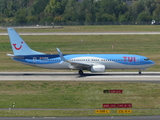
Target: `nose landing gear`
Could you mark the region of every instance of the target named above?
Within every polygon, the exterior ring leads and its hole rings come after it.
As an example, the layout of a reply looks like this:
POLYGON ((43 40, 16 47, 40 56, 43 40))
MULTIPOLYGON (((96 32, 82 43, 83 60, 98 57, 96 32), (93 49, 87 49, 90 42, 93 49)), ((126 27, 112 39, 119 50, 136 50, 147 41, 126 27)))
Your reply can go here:
POLYGON ((143 74, 140 72, 147 69, 146 68, 142 68, 144 69, 139 69, 139 74, 143 74))

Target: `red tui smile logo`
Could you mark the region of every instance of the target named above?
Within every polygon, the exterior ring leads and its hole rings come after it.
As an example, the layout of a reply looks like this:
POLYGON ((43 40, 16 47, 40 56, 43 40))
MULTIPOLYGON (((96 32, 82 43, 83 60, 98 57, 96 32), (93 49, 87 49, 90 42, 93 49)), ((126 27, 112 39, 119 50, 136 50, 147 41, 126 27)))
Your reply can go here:
MULTIPOLYGON (((16 50, 20 50, 22 47, 22 45, 19 46, 21 47, 17 47, 16 48, 17 44, 13 44, 13 45, 16 50)), ((20 43, 23 44, 23 42, 20 43)))

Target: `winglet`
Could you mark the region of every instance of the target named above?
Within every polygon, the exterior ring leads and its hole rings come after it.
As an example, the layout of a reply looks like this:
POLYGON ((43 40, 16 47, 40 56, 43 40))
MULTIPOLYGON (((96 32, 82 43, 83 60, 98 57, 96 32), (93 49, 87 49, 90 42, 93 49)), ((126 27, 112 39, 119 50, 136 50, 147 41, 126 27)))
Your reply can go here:
POLYGON ((62 53, 59 48, 56 48, 57 51, 61 59, 61 63, 60 64, 63 62, 67 61, 64 57, 62 53))

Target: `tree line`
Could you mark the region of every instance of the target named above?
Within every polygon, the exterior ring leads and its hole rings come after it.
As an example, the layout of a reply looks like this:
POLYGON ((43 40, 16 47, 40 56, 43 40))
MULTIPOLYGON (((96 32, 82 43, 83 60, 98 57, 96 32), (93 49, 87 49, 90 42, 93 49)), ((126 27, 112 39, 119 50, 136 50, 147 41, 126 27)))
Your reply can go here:
POLYGON ((19 24, 20 25, 29 24, 27 25, 44 24, 48 25, 55 24, 66 24, 68 23, 87 24, 120 23, 131 22, 135 23, 144 21, 147 22, 151 22, 151 20, 160 21, 160 0, 138 0, 129 6, 125 1, 126 0, 84 0, 80 2, 81 1, 75 0, 0 0, 0 24, 2 25, 6 24, 11 25, 19 24))

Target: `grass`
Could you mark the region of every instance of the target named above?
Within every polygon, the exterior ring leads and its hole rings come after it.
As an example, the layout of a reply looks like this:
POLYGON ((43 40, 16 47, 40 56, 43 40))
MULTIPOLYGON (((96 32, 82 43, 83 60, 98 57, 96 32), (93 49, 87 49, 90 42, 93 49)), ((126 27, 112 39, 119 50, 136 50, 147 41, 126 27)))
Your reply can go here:
MULTIPOLYGON (((56 47, 60 48, 63 53, 66 54, 99 54, 97 53, 104 54, 136 54, 140 55, 145 56, 156 62, 156 65, 148 69, 150 71, 159 71, 160 69, 160 58, 159 54, 160 54, 159 48, 160 42, 160 35, 106 35, 108 36, 102 35, 98 35, 96 36, 22 36, 22 37, 32 49, 49 54, 54 53, 52 54, 57 54, 56 47), (114 50, 110 49, 113 44, 114 46, 114 50), (83 42, 80 41, 83 40, 83 42)), ((0 71, 49 71, 45 69, 34 68, 29 66, 27 66, 23 65, 19 63, 15 62, 10 59, 11 58, 5 55, 8 53, 12 53, 12 51, 9 40, 8 36, 1 36, 0 39, 0 62, 4 64, 0 64, 0 71)))
POLYGON ((140 83, 110 82, 72 82, 74 81, 66 82, 17 82, 19 81, 13 82, 6 82, 6 81, 0 83, 0 108, 8 108, 8 106, 14 102, 16 103, 16 108, 54 108, 65 109, 69 108, 98 109, 102 109, 102 107, 101 107, 103 103, 125 103, 132 103, 133 105, 133 109, 160 109, 160 102, 159 104, 160 97, 159 93, 160 89, 160 84, 150 83, 140 83), (123 94, 104 94, 102 91, 106 89, 121 89, 123 90, 123 94))
MULTIPOLYGON (((94 113, 94 108, 95 109, 103 109, 101 104, 108 103, 133 103, 133 113, 128 115, 158 115, 160 112, 160 97, 159 93, 160 89, 160 84, 152 83, 137 83, 115 82, 75 82, 71 81, 67 82, 26 82, 21 82, 17 81, 13 82, 5 82, 0 82, 0 108, 7 108, 15 101, 15 108, 50 108, 67 109, 71 108, 80 109, 93 109, 93 110, 51 110, 43 111, 39 110, 32 112, 32 110, 22 111, 0 111, 0 116, 94 116, 105 115, 107 114, 98 114, 94 113), (107 89, 122 89, 124 93, 120 94, 104 94, 103 91, 107 89)), ((110 109, 112 113, 107 115, 119 115, 114 109, 110 109)), ((127 115, 126 113, 122 115, 127 115)))
MULTIPOLYGON (((160 28, 159 25, 96 25, 94 26, 63 26, 63 28, 47 29, 15 29, 19 32, 160 32, 160 28)), ((7 32, 6 28, 2 29, 1 27, 0 32, 7 32)))

